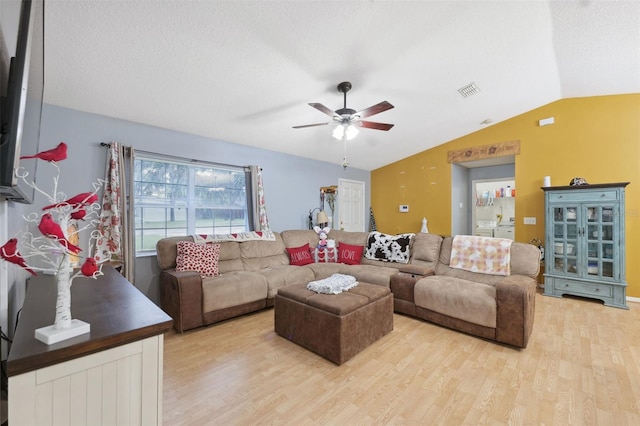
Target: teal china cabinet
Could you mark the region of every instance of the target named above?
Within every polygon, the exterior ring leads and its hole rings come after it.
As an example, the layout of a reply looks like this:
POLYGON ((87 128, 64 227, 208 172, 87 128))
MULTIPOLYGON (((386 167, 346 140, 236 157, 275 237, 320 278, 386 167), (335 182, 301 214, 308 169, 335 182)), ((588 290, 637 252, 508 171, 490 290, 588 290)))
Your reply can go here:
POLYGON ((625 188, 630 182, 573 186, 543 187, 545 198, 545 232, 547 252, 544 279, 545 284, 544 295, 560 297, 565 294, 600 299, 605 305, 626 309, 625 246, 625 188))

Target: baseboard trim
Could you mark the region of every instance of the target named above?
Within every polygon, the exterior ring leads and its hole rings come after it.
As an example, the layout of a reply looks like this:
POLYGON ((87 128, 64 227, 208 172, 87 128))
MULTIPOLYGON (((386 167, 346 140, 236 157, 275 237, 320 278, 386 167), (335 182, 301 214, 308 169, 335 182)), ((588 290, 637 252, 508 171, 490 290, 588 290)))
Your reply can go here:
POLYGON ((628 302, 639 303, 640 303, 640 298, 636 297, 633 297, 627 296, 626 299, 628 302))

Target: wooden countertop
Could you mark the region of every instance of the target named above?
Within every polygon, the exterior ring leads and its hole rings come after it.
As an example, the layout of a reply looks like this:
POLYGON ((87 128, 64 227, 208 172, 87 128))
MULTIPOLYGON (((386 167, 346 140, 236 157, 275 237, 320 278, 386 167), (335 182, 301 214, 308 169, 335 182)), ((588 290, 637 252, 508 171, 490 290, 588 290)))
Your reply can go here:
POLYGON ((112 267, 104 265, 103 269, 104 275, 97 279, 81 278, 74 279, 71 289, 71 308, 72 318, 91 323, 89 333, 50 345, 41 342, 34 337, 36 329, 53 324, 55 317, 55 308, 57 287, 53 276, 39 276, 30 281, 22 310, 7 362, 8 377, 24 373, 160 334, 170 330, 172 325, 171 318, 112 267))

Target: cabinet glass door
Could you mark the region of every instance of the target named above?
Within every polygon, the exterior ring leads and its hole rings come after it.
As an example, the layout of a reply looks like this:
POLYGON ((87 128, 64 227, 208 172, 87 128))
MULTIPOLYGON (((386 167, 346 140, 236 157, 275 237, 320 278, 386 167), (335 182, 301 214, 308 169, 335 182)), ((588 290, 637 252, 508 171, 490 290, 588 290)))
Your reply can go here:
POLYGON ((554 207, 553 212, 553 224, 554 234, 552 251, 553 255, 553 260, 552 267, 555 271, 570 274, 578 274, 577 260, 578 248, 577 242, 578 228, 578 218, 579 208, 576 206, 563 206, 561 207, 554 207))
POLYGON ((614 264, 616 241, 614 241, 614 207, 608 206, 587 206, 585 211, 586 221, 587 261, 587 276, 606 278, 614 278, 615 271, 614 264))

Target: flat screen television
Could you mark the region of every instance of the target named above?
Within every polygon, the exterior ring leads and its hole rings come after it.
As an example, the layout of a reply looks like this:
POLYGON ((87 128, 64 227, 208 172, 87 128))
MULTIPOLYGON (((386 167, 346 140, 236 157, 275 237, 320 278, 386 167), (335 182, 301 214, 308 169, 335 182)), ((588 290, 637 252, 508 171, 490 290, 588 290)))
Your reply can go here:
POLYGON ((11 60, 8 78, 6 93, 0 105, 1 132, 0 147, 0 198, 26 203, 33 203, 34 189, 17 177, 16 172, 21 174, 28 173, 28 180, 35 182, 38 159, 19 160, 21 155, 32 155, 37 153, 39 148, 40 128, 44 82, 44 0, 22 0, 19 19, 15 55, 11 60))

